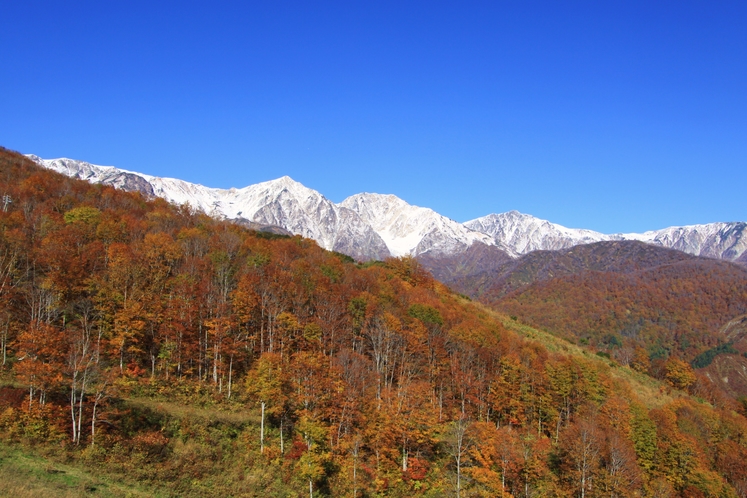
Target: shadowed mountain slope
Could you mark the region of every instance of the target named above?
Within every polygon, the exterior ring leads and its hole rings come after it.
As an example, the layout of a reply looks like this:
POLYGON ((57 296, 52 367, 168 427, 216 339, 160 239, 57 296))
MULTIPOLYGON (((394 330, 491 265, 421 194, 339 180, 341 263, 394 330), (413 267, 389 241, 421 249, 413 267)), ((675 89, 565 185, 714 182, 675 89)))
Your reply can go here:
POLYGON ((691 362, 700 354, 729 341, 720 331, 725 324, 747 312, 747 269, 731 263, 701 258, 687 258, 680 261, 626 271, 586 271, 537 280, 508 294, 498 292, 484 296, 493 306, 528 323, 613 354, 623 355, 623 348, 644 347, 651 359, 665 358, 675 354, 691 362))
POLYGON ((459 292, 488 301, 494 300, 508 293, 536 282, 587 271, 627 273, 696 258, 681 252, 635 241, 610 241, 581 245, 555 251, 535 251, 515 259, 511 258, 504 252, 494 247, 475 247, 463 253, 449 257, 419 258, 425 267, 439 279, 459 292))
POLYGON ((693 256, 674 250, 634 241, 613 241, 581 245, 558 251, 535 251, 514 260, 495 252, 495 248, 463 254, 449 259, 421 260, 424 266, 457 291, 479 299, 527 324, 549 331, 612 356, 624 364, 634 360, 635 351, 644 351, 653 375, 662 375, 660 363, 671 357, 679 357, 702 369, 716 387, 732 396, 747 396, 747 359, 740 355, 747 352, 747 342, 742 337, 742 328, 723 328, 747 311, 747 269, 735 263, 693 256))

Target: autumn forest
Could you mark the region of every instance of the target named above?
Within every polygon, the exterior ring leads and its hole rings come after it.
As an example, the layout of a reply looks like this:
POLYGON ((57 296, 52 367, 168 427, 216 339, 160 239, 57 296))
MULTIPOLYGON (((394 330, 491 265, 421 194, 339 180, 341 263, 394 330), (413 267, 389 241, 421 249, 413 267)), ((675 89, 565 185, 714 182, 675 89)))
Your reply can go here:
MULTIPOLYGON (((628 309, 654 321, 635 298, 621 306, 620 289, 635 283, 575 277, 486 304, 451 291, 411 257, 364 263, 323 249, 309 239, 254 231, 160 200, 60 176, 4 148, 0 156, 0 464, 5 479, 0 494, 22 496, 316 496, 599 497, 747 497, 747 420, 742 402, 711 385, 692 362, 697 355, 721 345, 712 335, 700 342, 692 331, 710 327, 717 317, 687 307, 688 288, 667 298, 655 285, 640 286, 639 301, 674 300, 688 311, 645 329, 638 343, 621 336, 619 348, 610 346, 611 337, 630 322, 617 318, 628 309), (596 321, 574 317, 572 307, 558 308, 559 294, 602 313, 596 321)), ((721 272, 713 269, 726 292, 745 292, 742 281, 721 272)), ((743 301, 713 300, 731 314, 745 313, 743 301)))

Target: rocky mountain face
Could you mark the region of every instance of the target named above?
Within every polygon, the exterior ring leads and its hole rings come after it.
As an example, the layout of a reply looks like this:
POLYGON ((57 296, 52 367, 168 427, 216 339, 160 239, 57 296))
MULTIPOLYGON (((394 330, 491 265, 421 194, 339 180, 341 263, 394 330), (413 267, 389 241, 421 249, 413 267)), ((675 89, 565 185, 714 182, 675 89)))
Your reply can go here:
POLYGON ((434 254, 449 255, 463 252, 477 242, 490 245, 491 241, 489 237, 462 224, 447 218, 430 209, 414 206, 393 195, 362 193, 347 198, 340 205, 354 211, 382 237, 393 256, 434 254))
POLYGON ((220 204, 215 205, 214 210, 229 219, 240 217, 264 224, 279 226, 295 234, 316 240, 324 248, 340 252, 361 260, 383 259, 389 256, 389 251, 385 243, 379 235, 353 211, 330 201, 318 192, 308 188, 286 176, 279 179, 250 186, 243 189, 236 189, 220 204))
POLYGON ((747 222, 717 223, 668 228, 643 233, 613 234, 609 235, 585 229, 571 229, 515 211, 505 213, 492 214, 466 222, 465 226, 493 237, 494 243, 511 254, 520 255, 539 250, 560 250, 579 245, 603 241, 624 240, 635 240, 667 248, 674 249, 693 255, 735 261, 747 251, 747 238, 743 237, 747 229, 747 222))
POLYGON ((464 225, 472 229, 486 234, 492 237, 495 244, 509 253, 517 256, 538 250, 556 250, 563 249, 577 245, 609 240, 609 236, 589 230, 579 229, 571 229, 516 211, 511 211, 506 213, 492 214, 466 222, 464 225))
POLYGON ((127 190, 140 192, 149 197, 157 196, 177 204, 187 204, 210 215, 271 228, 278 233, 288 232, 314 239, 324 248, 344 253, 360 260, 381 259, 391 256, 413 255, 425 260, 431 270, 469 277, 477 272, 490 270, 508 256, 514 258, 536 251, 554 251, 602 241, 635 240, 696 255, 747 263, 747 223, 717 223, 670 228, 638 234, 604 234, 589 230, 568 228, 515 211, 485 216, 462 224, 441 215, 430 209, 411 205, 396 196, 366 193, 354 195, 336 205, 321 194, 287 177, 238 189, 217 189, 169 178, 164 178, 68 159, 47 160, 29 155, 38 164, 66 175, 127 190))
POLYGON ((741 222, 733 222, 731 223, 715 223, 677 227, 672 227, 660 230, 646 232, 642 234, 619 234, 611 237, 626 240, 637 240, 652 244, 679 250, 689 254, 732 261, 736 261, 744 254, 747 247, 747 238, 743 236, 747 230, 747 223, 741 222))
POLYGON ((187 204, 210 215, 239 221, 244 224, 255 223, 262 227, 277 227, 288 232, 316 240, 325 249, 337 251, 361 260, 384 259, 391 254, 379 235, 353 211, 330 201, 317 191, 308 188, 286 176, 276 180, 265 182, 239 189, 215 189, 175 179, 156 177, 68 159, 43 160, 35 156, 28 156, 37 163, 65 175, 126 190, 137 191, 149 197, 157 196, 176 204, 187 204))

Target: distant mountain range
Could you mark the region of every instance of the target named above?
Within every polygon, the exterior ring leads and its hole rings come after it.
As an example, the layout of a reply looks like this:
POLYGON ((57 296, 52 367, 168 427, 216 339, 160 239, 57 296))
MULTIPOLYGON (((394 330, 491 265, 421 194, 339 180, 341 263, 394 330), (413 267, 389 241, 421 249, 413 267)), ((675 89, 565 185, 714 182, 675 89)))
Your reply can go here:
POLYGON ((238 189, 218 189, 169 178, 163 178, 70 159, 44 159, 29 154, 36 163, 65 175, 130 191, 137 191, 149 197, 160 197, 177 204, 187 204, 210 215, 233 220, 254 226, 286 231, 313 239, 325 248, 346 254, 360 260, 381 259, 391 256, 412 255, 433 263, 464 254, 476 266, 480 260, 489 265, 503 258, 514 258, 538 250, 558 250, 601 241, 635 240, 696 255, 745 263, 747 259, 747 240, 744 236, 747 226, 745 222, 715 223, 668 228, 637 234, 604 234, 589 230, 568 228, 515 211, 488 215, 462 224, 426 208, 413 206, 393 195, 365 193, 353 195, 338 204, 286 176, 278 179, 238 189))

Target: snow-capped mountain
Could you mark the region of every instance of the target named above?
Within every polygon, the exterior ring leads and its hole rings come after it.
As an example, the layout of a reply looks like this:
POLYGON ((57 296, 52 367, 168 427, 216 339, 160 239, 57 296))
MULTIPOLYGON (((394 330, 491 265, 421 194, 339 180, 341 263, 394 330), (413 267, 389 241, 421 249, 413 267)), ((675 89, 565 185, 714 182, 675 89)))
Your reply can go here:
POLYGON ((282 227, 292 233, 313 239, 326 249, 341 252, 361 260, 384 259, 390 255, 387 246, 378 234, 354 212, 330 201, 317 191, 308 188, 286 176, 276 180, 265 182, 239 189, 217 189, 170 178, 163 178, 67 159, 44 160, 35 156, 28 156, 38 164, 66 175, 127 190, 137 190, 145 195, 161 197, 175 204, 187 204, 210 215, 230 219, 242 219, 257 223, 282 227))
POLYGON ((263 224, 280 226, 293 233, 316 240, 322 247, 344 253, 363 260, 374 259, 383 259, 389 256, 389 251, 385 243, 378 234, 353 211, 332 202, 319 193, 285 176, 280 179, 261 183, 241 189, 232 189, 225 191, 230 193, 224 201, 214 205, 214 211, 229 219, 244 218, 263 224))
POLYGON ((336 205, 320 193, 286 177, 238 189, 217 189, 170 178, 164 178, 68 159, 45 160, 29 154, 36 163, 65 175, 165 199, 176 204, 187 204, 212 216, 279 227, 295 234, 314 239, 324 248, 344 253, 360 260, 383 259, 389 256, 413 255, 446 256, 462 253, 475 243, 495 246, 514 257, 538 250, 559 250, 582 244, 614 240, 637 240, 697 255, 742 262, 747 252, 747 222, 717 223, 670 228, 638 234, 633 233, 608 235, 589 230, 568 228, 515 211, 488 215, 462 224, 447 218, 430 209, 411 205, 396 196, 366 193, 354 195, 336 205))
POLYGON ((623 240, 638 240, 648 243, 679 250, 694 255, 734 261, 740 258, 747 249, 747 237, 744 236, 747 231, 747 222, 737 222, 727 223, 719 222, 715 223, 666 228, 661 230, 649 231, 642 234, 617 234, 612 237, 618 237, 623 240))
POLYGON ((572 229, 515 211, 505 213, 492 214, 466 222, 465 226, 490 235, 496 245, 513 255, 522 255, 537 250, 560 250, 578 245, 604 241, 623 240, 635 240, 681 251, 693 255, 735 261, 747 250, 747 222, 716 223, 667 228, 640 234, 634 233, 608 235, 585 229, 572 229))
POLYGON ((383 259, 391 255, 453 254, 464 250, 477 240, 490 245, 490 238, 482 233, 476 232, 427 208, 412 206, 393 195, 361 194, 349 198, 339 204, 332 203, 321 194, 287 177, 238 189, 217 189, 170 178, 163 178, 67 159, 44 160, 36 156, 28 156, 38 164, 66 175, 129 190, 136 190, 146 195, 161 197, 175 204, 187 204, 208 214, 229 219, 244 219, 261 224, 279 226, 295 234, 314 239, 324 248, 341 252, 362 260, 383 259))
POLYGON ((346 198, 340 205, 355 212, 381 236, 394 256, 430 254, 452 254, 464 251, 474 243, 479 242, 490 245, 492 240, 484 234, 474 231, 462 224, 447 218, 430 209, 411 205, 396 196, 370 193, 362 193, 346 198))
POLYGON ((120 169, 110 166, 100 166, 81 161, 64 158, 49 160, 45 160, 37 156, 29 154, 27 156, 39 165, 70 177, 82 179, 94 183, 98 183, 129 191, 137 191, 146 196, 151 197, 156 195, 153 186, 149 180, 149 176, 120 169))
POLYGON ((577 245, 610 240, 610 236, 601 233, 583 229, 571 229, 516 211, 511 211, 506 213, 492 214, 466 222, 464 225, 472 229, 486 234, 492 237, 494 243, 510 254, 515 255, 520 255, 539 250, 556 250, 568 248, 577 245))

